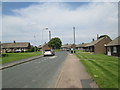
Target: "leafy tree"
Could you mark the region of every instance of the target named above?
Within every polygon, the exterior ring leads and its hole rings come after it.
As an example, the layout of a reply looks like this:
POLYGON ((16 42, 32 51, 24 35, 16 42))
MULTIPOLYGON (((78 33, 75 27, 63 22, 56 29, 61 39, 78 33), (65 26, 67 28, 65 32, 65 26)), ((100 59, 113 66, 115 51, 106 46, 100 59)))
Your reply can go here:
POLYGON ((62 44, 61 40, 59 39, 61 38, 56 37, 54 38, 53 38, 48 42, 48 46, 52 48, 53 49, 60 49, 60 48, 62 44))

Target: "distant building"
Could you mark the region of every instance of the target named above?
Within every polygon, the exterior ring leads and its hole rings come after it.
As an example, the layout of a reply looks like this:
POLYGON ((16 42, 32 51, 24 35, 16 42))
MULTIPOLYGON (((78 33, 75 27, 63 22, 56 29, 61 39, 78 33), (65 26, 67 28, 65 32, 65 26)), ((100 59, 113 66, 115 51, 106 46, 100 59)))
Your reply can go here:
POLYGON ((39 51, 43 51, 46 50, 51 49, 48 45, 48 43, 44 43, 46 44, 40 45, 38 47, 39 51))
POLYGON ((102 36, 96 40, 93 41, 85 46, 85 51, 90 52, 92 52, 96 54, 101 54, 99 53, 104 54, 106 53, 106 50, 105 45, 109 43, 111 40, 108 36, 102 36))
POLYGON ((86 45, 90 43, 84 43, 76 45, 76 49, 79 50, 85 50, 86 49, 86 45))
POLYGON ((15 41, 12 43, 1 43, 1 49, 2 47, 1 51, 2 53, 9 52, 25 52, 29 49, 30 49, 31 46, 29 42, 15 42, 15 41))
POLYGON ((43 45, 42 48, 43 52, 45 50, 51 49, 48 45, 48 43, 47 43, 43 45))
POLYGON ((106 54, 110 56, 116 56, 120 57, 120 36, 116 38, 106 45, 106 54))
POLYGON ((67 51, 71 49, 72 48, 74 48, 75 50, 76 46, 75 44, 65 44, 61 46, 61 50, 67 51))
POLYGON ((36 48, 38 48, 38 51, 42 51, 42 45, 40 45, 36 48))

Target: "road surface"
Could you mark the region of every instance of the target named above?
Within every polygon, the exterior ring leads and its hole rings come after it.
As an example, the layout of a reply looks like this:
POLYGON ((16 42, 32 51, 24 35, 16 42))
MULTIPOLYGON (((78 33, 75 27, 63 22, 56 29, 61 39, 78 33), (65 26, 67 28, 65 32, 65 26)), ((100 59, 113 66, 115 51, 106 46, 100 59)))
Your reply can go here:
POLYGON ((53 88, 59 74, 59 73, 64 61, 65 61, 66 57, 68 54, 65 52, 57 52, 55 56, 52 56, 39 58, 35 60, 28 62, 15 66, 5 69, 2 72, 2 84, 3 88, 53 88))

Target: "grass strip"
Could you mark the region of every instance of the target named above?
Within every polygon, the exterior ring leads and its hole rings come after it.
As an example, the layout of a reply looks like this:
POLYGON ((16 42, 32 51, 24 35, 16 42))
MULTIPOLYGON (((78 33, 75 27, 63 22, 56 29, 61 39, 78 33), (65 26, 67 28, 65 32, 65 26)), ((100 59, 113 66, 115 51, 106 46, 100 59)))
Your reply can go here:
POLYGON ((7 53, 7 56, 1 58, 0 61, 1 64, 8 63, 10 62, 19 60, 31 57, 36 56, 42 55, 42 52, 28 52, 26 53, 7 53))
POLYGON ((86 69, 94 80, 95 80, 100 88, 118 88, 118 58, 114 57, 101 54, 95 54, 87 53, 79 51, 76 51, 76 55, 84 65, 86 68, 86 69))

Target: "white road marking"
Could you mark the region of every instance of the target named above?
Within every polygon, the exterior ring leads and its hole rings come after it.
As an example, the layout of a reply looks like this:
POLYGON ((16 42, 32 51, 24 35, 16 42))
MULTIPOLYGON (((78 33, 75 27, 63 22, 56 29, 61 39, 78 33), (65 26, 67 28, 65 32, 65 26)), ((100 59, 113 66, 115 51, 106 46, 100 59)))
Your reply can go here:
POLYGON ((53 56, 51 57, 48 58, 51 59, 58 57, 56 56, 53 56))

